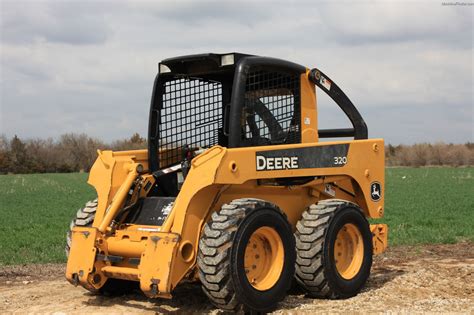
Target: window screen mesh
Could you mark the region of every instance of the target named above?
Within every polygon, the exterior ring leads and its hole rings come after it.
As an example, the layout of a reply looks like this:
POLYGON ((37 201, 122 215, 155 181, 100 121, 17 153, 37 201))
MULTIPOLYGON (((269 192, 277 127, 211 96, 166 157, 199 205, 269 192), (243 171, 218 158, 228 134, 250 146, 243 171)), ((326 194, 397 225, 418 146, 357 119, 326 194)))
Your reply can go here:
POLYGON ((244 116, 245 120, 244 143, 247 145, 259 145, 272 144, 295 143, 300 142, 300 79, 299 74, 291 74, 279 72, 261 71, 249 72, 246 84, 244 116))
POLYGON ((164 89, 162 97, 162 107, 160 113, 159 136, 160 134, 159 151, 159 167, 163 168, 180 162, 183 158, 183 146, 187 146, 191 149, 209 147, 218 144, 218 131, 222 126, 222 88, 221 83, 197 78, 177 78, 164 84, 164 89))

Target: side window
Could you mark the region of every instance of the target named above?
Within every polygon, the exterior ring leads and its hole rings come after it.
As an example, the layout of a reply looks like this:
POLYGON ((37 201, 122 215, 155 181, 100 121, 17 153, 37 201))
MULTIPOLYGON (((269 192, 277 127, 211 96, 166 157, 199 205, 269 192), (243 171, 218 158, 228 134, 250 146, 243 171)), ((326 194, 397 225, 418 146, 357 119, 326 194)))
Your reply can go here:
POLYGON ((160 114, 159 135, 159 167, 163 168, 180 162, 183 158, 182 147, 187 146, 191 148, 207 148, 212 146, 218 144, 218 132, 222 125, 222 84, 219 82, 197 78, 182 77, 178 76, 163 84, 163 90, 160 114))
POLYGON ((252 146, 278 144, 296 143, 300 142, 300 81, 299 74, 292 74, 281 72, 274 72, 262 70, 250 72, 247 77, 245 95, 245 103, 243 108, 241 125, 242 127, 242 141, 245 146, 252 146))

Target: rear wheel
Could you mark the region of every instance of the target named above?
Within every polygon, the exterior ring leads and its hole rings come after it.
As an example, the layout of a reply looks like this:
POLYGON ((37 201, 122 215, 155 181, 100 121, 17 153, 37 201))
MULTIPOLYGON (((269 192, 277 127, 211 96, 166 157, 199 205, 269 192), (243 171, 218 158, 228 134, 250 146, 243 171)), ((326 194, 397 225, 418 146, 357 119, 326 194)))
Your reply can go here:
MULTIPOLYGON (((76 226, 84 227, 88 227, 92 226, 95 216, 98 204, 98 200, 94 199, 86 203, 85 207, 78 210, 75 218, 71 221, 69 229, 67 233, 66 242, 66 246, 65 248, 67 258, 70 251, 72 239, 72 228, 76 226)), ((94 293, 100 293, 105 295, 109 295, 113 296, 127 294, 138 288, 138 282, 122 280, 120 279, 111 279, 113 278, 107 280, 103 286, 98 291, 92 290, 87 289, 94 293)))
POLYGON ((198 264, 200 278, 203 286, 203 290, 215 306, 227 310, 234 310, 243 309, 264 312, 272 309, 284 298, 294 275, 295 251, 295 243, 291 227, 283 213, 273 204, 257 199, 239 199, 223 206, 219 212, 213 213, 211 220, 206 225, 199 246, 198 264))
POLYGON ((303 214, 302 218, 297 224, 297 230, 295 234, 297 251, 296 266, 296 280, 311 296, 329 298, 346 298, 356 295, 365 284, 369 276, 372 263, 372 237, 368 223, 360 208, 355 204, 342 200, 333 199, 321 201, 317 204, 309 207, 303 214))

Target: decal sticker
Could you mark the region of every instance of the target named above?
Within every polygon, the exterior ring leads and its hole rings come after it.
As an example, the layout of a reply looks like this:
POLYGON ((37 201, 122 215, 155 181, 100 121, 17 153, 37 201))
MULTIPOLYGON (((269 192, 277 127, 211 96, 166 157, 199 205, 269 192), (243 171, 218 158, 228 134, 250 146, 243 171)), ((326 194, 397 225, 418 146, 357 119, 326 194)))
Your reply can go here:
POLYGON ((349 148, 349 144, 337 144, 335 145, 331 145, 297 148, 277 150, 261 151, 256 152, 256 171, 280 170, 318 168, 344 167, 348 162, 347 156, 349 148))
POLYGON ((347 157, 343 156, 344 157, 334 157, 334 164, 344 165, 347 164, 347 157))
POLYGON ((298 156, 291 157, 283 156, 272 157, 268 157, 257 155, 256 157, 257 167, 257 171, 268 170, 281 170, 294 169, 298 169, 298 156))
POLYGON ((136 229, 140 231, 153 232, 158 232, 160 231, 160 227, 156 228, 145 228, 141 227, 136 229))
POLYGON ((336 194, 334 189, 332 185, 330 184, 326 184, 325 187, 325 193, 333 197, 336 195, 334 194, 336 194))
POLYGON ((322 76, 320 78, 320 84, 323 86, 329 91, 331 87, 331 81, 330 81, 322 76))
POLYGON ((379 201, 381 198, 381 184, 378 182, 374 182, 372 183, 371 184, 371 190, 370 188, 371 194, 371 199, 374 201, 379 201))
POLYGON ((168 203, 164 208, 163 206, 162 213, 165 216, 169 215, 169 214, 171 211, 173 207, 174 203, 175 202, 172 202, 168 203))

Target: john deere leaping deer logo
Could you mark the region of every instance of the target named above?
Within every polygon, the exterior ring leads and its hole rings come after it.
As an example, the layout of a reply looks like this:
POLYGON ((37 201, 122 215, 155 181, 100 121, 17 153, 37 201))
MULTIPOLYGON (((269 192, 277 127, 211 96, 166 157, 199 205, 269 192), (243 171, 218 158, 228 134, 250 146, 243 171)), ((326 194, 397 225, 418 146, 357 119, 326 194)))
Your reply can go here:
POLYGON ((371 183, 371 199, 374 201, 379 201, 381 198, 381 184, 378 182, 375 182, 371 183))

